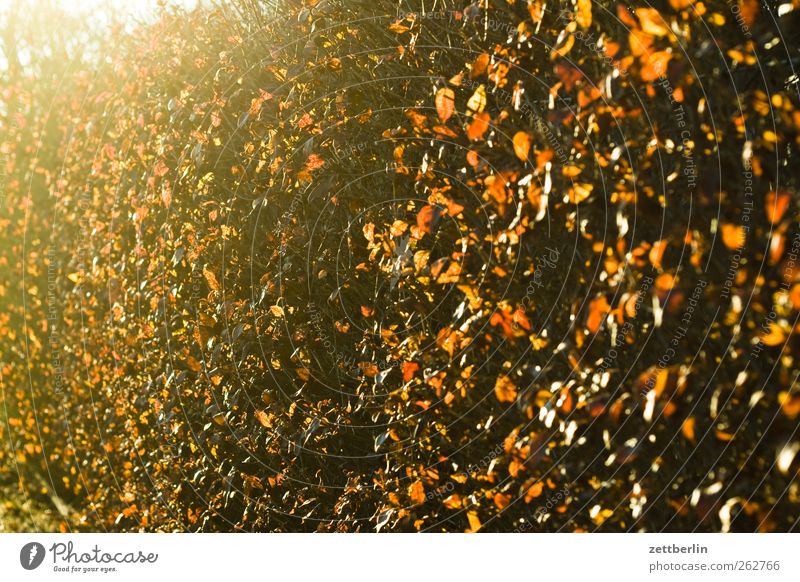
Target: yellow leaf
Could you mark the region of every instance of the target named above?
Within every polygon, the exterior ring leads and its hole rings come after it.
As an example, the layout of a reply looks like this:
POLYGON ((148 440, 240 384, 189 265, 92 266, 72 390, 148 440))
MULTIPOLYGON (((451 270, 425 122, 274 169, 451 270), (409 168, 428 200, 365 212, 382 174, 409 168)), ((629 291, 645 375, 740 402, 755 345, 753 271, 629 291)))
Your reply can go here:
POLYGON ((592 0, 577 0, 577 5, 576 20, 579 25, 584 28, 588 28, 592 23, 592 0))
POLYGON ((576 183, 570 190, 569 195, 570 203, 577 204, 587 199, 591 193, 593 189, 593 185, 588 183, 576 183))
POLYGON ((485 108, 487 99, 486 98, 486 94, 485 87, 482 83, 476 90, 467 102, 467 109, 473 113, 481 113, 485 108))
POLYGON ((400 23, 399 21, 393 23, 389 26, 389 30, 397 34, 401 34, 410 30, 410 28, 400 23))

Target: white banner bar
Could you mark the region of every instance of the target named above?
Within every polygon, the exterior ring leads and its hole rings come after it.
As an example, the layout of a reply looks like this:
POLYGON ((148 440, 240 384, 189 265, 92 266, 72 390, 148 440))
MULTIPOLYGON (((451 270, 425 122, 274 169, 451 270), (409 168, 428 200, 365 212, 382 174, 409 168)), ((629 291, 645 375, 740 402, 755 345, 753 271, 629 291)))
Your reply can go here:
POLYGON ((99 579, 118 582, 148 580, 211 580, 215 581, 256 580, 407 582, 415 580, 538 580, 553 576, 574 580, 581 576, 619 581, 666 580, 800 580, 797 545, 800 538, 785 534, 423 534, 67 534, 0 534, 0 579, 12 581, 99 579))

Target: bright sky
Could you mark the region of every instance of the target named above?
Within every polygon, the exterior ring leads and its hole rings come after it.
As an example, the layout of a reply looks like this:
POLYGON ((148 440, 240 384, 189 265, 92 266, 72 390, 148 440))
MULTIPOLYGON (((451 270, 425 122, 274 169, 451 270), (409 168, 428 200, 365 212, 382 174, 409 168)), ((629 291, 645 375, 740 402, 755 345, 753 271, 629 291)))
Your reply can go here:
MULTIPOLYGON (((19 15, 24 18, 27 11, 35 11, 38 5, 46 14, 52 6, 59 7, 65 11, 83 19, 93 27, 102 27, 108 25, 112 20, 111 15, 116 20, 133 26, 137 22, 152 20, 158 15, 159 0, 0 0, 0 31, 2 28, 9 8, 15 6, 19 15)), ((167 6, 179 6, 189 9, 193 9, 199 4, 208 4, 212 0, 166 0, 167 6)), ((4 71, 8 65, 5 56, 0 46, 0 71, 4 71)), ((25 48, 17 54, 24 65, 26 57, 25 48)), ((58 22, 53 22, 54 26, 58 26, 58 22)))
MULTIPOLYGON (((157 13, 158 0, 32 0, 34 5, 38 2, 45 4, 56 4, 71 12, 79 14, 90 14, 97 11, 110 8, 119 16, 131 20, 152 18, 157 13)), ((168 0, 167 3, 171 5, 178 5, 193 9, 197 4, 198 0, 168 0)), ((11 5, 19 2, 19 0, 0 0, 0 16, 11 5)))

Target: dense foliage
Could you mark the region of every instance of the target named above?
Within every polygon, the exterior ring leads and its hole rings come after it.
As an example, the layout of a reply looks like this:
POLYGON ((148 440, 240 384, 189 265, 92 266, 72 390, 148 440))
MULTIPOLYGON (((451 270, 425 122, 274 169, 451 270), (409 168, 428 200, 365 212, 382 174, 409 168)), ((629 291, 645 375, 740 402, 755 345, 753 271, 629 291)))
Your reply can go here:
POLYGON ((789 531, 800 517, 797 362, 800 291, 798 207, 798 79, 794 72, 799 4, 678 0, 624 3, 604 0, 401 3, 381 0, 309 0, 303 3, 232 2, 214 11, 165 12, 152 24, 31 43, 28 63, 8 57, 21 42, 24 23, 7 24, 0 118, 4 179, 0 248, 0 381, 4 408, 2 470, 32 496, 45 493, 64 501, 64 529, 116 530, 425 531, 789 531))

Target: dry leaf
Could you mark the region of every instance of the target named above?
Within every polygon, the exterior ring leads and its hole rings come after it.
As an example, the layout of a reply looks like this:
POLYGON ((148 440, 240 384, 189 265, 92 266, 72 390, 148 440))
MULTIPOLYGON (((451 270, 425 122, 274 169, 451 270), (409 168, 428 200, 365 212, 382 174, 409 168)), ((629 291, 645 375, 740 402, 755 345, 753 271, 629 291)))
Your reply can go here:
POLYGON ((422 481, 418 480, 409 486, 408 490, 409 496, 411 500, 414 504, 421 504, 425 502, 425 494, 424 487, 422 481))
POLYGON ((682 423, 682 433, 685 438, 693 443, 696 443, 695 431, 695 427, 696 421, 694 417, 689 417, 682 423))
POLYGON ((473 113, 481 113, 485 108, 487 100, 485 87, 482 83, 476 90, 467 102, 467 109, 473 113))
POLYGON ((777 346, 782 344, 786 339, 786 335, 779 325, 775 322, 769 323, 769 332, 761 334, 761 339, 764 344, 768 346, 777 346))
POLYGON ((467 137, 473 141, 482 138, 489 126, 490 116, 487 111, 475 115, 471 122, 467 125, 467 137))
POLYGON ((437 113, 442 122, 446 122, 452 115, 454 111, 454 106, 455 94, 452 88, 446 87, 442 87, 436 92, 435 103, 437 113))
POLYGON ((728 224, 723 224, 721 227, 721 235, 723 244, 730 250, 735 250, 743 246, 745 242, 746 235, 744 227, 740 225, 728 224))
POLYGON ((221 289, 221 287, 214 273, 205 267, 203 269, 203 274, 209 286, 212 290, 217 291, 221 289))
POLYGON ((490 57, 488 53, 483 53, 479 55, 472 65, 470 73, 471 78, 476 78, 485 72, 487 68, 489 63, 490 57))
POLYGON ((667 25, 659 11, 653 8, 638 8, 635 12, 640 24, 642 31, 647 34, 658 37, 668 35, 669 29, 667 25))
POLYGON ((531 145, 531 139, 528 133, 520 131, 513 136, 513 145, 515 154, 520 160, 525 161, 528 159, 531 145))
POLYGON ((577 0, 576 22, 583 28, 588 28, 592 23, 592 0, 577 0))
POLYGON ((472 511, 467 512, 467 516, 470 528, 468 531, 472 533, 477 532, 481 527, 481 523, 476 512, 472 511))
POLYGON ((517 391, 516 386, 507 375, 499 375, 495 384, 494 391, 497 398, 501 403, 512 402, 516 401, 517 391))

